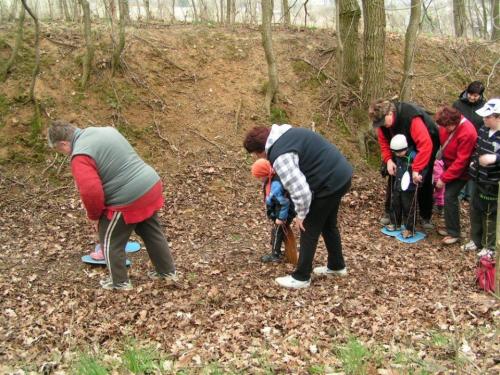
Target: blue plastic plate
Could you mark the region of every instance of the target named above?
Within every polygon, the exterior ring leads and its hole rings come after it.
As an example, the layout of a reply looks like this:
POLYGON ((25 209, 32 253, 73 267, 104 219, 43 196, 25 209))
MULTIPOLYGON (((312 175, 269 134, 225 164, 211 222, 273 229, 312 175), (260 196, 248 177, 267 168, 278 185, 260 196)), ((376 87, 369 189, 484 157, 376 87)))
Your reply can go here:
POLYGON ((412 237, 406 238, 406 239, 402 237, 402 233, 399 233, 396 237, 396 239, 402 242, 407 243, 415 243, 425 238, 426 236, 424 233, 420 232, 416 232, 412 237))
MULTIPOLYGON (((81 258, 84 263, 95 265, 101 265, 105 266, 106 264, 105 260, 95 260, 90 257, 90 255, 85 255, 81 258)), ((131 261, 127 259, 126 262, 126 266, 130 266, 131 265, 131 261)))

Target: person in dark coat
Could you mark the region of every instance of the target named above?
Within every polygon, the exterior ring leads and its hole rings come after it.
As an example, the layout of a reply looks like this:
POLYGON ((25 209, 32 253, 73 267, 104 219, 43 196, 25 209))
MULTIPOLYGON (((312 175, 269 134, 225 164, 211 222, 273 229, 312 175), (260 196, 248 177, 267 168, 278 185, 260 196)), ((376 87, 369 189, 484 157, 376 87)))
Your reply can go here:
POLYGON ((311 273, 320 276, 343 276, 347 274, 347 269, 343 258, 341 238, 337 223, 337 218, 342 198, 350 189, 353 169, 351 165, 338 149, 319 134, 307 129, 297 128, 286 124, 282 125, 273 125, 271 129, 264 127, 255 127, 247 132, 244 142, 244 146, 247 152, 257 157, 267 157, 294 204, 297 215, 294 222, 301 231, 300 240, 300 251, 297 267, 291 275, 274 279, 279 286, 290 288, 305 288, 310 286, 311 273), (327 265, 313 268, 313 262, 320 234, 323 237, 328 254, 327 265))
POLYGON ((479 130, 484 124, 483 118, 475 112, 485 105, 485 100, 483 96, 485 88, 483 84, 479 81, 475 81, 470 83, 466 89, 460 94, 459 99, 454 102, 452 106, 458 110, 465 118, 472 122, 475 127, 477 132, 479 132, 479 130))

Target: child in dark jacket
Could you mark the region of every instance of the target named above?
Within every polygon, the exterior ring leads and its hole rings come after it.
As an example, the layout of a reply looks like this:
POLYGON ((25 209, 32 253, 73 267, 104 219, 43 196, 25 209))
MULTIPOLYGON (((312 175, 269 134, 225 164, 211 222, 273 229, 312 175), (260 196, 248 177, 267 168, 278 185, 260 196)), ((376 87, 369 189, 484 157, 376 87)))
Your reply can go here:
POLYGON ((412 164, 417 152, 408 148, 408 144, 406 138, 403 134, 397 134, 391 139, 390 148, 393 154, 393 159, 396 164, 396 173, 392 189, 391 211, 390 218, 391 222, 385 229, 392 231, 399 229, 402 224, 406 225, 402 235, 405 238, 413 237, 414 231, 415 210, 416 206, 414 200, 416 187, 411 178, 412 174, 412 164))
POLYGON ((261 257, 261 261, 265 263, 270 262, 279 262, 282 258, 282 253, 281 248, 285 235, 284 227, 290 224, 296 215, 293 204, 278 177, 275 173, 270 163, 267 159, 258 159, 252 166, 251 172, 253 176, 262 180, 267 216, 275 223, 271 232, 271 242, 272 252, 261 257))

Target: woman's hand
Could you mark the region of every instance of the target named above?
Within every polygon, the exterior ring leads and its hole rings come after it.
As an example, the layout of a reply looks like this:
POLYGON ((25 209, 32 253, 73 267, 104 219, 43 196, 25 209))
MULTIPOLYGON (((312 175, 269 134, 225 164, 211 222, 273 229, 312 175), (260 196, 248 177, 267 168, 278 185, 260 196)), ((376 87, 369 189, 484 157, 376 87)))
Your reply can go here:
POLYGON ((396 175, 396 164, 391 160, 393 159, 389 159, 387 162, 387 170, 389 174, 389 175, 394 176, 396 175))
POLYGON ((275 222, 276 225, 284 225, 285 223, 285 222, 279 219, 276 219, 275 222))
POLYGON ((305 229, 303 225, 303 219, 295 218, 295 224, 297 228, 301 231, 304 231, 305 233, 305 229))
POLYGON ((440 189, 444 187, 445 185, 445 184, 441 179, 437 179, 439 180, 435 183, 435 187, 438 189, 440 189))
POLYGON ((492 164, 496 162, 496 154, 484 154, 479 157, 479 164, 484 167, 492 164))
POLYGON ((419 172, 413 171, 412 175, 413 181, 414 184, 416 185, 420 184, 423 180, 423 177, 419 172))

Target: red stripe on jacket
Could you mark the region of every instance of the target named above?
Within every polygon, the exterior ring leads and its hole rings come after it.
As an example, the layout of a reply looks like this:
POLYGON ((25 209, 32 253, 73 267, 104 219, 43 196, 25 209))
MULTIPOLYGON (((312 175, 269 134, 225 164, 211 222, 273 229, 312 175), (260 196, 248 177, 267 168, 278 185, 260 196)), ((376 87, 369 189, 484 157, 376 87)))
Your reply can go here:
POLYGON ((78 155, 73 157, 71 163, 72 173, 83 204, 90 220, 98 220, 104 213, 109 220, 116 211, 122 212, 125 223, 132 224, 144 221, 150 217, 163 206, 162 184, 160 180, 147 192, 142 196, 133 202, 127 205, 106 207, 105 202, 104 192, 101 179, 99 175, 96 163, 92 158, 86 155, 78 155))

